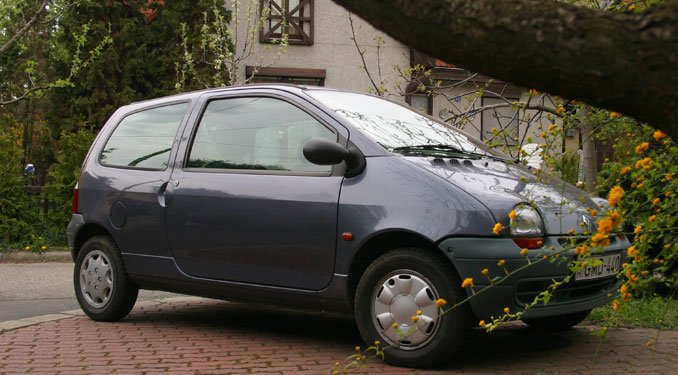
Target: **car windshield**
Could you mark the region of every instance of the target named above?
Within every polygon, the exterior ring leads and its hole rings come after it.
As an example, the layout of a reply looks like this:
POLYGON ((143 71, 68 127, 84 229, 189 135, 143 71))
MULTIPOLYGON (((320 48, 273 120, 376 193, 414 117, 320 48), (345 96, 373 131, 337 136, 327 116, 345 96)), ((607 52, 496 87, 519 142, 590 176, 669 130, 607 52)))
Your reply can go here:
POLYGON ((389 151, 395 153, 408 155, 447 156, 486 156, 506 158, 506 156, 489 148, 481 142, 457 131, 442 123, 390 101, 369 95, 336 91, 314 90, 306 90, 308 94, 347 120, 360 131, 389 151))

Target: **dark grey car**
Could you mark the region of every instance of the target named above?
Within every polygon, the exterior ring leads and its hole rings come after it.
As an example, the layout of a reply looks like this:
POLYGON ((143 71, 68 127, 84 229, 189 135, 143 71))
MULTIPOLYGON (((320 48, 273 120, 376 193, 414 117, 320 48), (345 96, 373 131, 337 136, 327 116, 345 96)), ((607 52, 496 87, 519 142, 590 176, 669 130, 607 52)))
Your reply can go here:
MULTIPOLYGON (((74 212, 67 232, 75 264, 74 281, 77 298, 86 314, 94 320, 113 321, 125 317, 134 305, 138 289, 156 289, 240 301, 265 302, 321 310, 353 312, 364 340, 390 346, 385 353, 387 362, 407 366, 432 366, 446 359, 461 343, 468 328, 482 319, 522 310, 549 284, 570 274, 568 261, 538 263, 479 293, 495 279, 549 253, 562 251, 570 239, 583 240, 595 221, 585 209, 598 208, 584 193, 558 180, 540 181, 528 170, 466 135, 397 104, 373 96, 319 88, 279 85, 224 88, 183 94, 129 105, 115 111, 91 147, 74 193, 74 212), (460 286, 465 278, 473 278, 477 295, 444 315, 438 306, 444 298, 446 310, 474 292, 460 286), (498 235, 491 231, 497 222, 505 227, 498 235), (520 254, 521 248, 529 248, 527 257, 520 254)), ((586 268, 559 289, 550 303, 530 307, 520 318, 537 327, 564 328, 580 322, 592 308, 607 302, 618 286, 615 277, 628 241, 620 234, 598 255, 604 266, 586 268)), ((572 259, 574 251, 564 251, 562 259, 572 259)))

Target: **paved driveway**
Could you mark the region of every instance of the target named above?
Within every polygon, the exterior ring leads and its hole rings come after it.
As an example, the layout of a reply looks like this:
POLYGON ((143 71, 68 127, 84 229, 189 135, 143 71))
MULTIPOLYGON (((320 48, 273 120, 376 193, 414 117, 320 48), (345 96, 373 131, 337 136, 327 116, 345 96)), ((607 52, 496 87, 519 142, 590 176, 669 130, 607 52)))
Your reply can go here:
MULTIPOLYGON (((168 299, 162 302, 146 301, 138 304, 128 318, 118 323, 96 323, 75 312, 55 316, 56 320, 1 332, 0 337, 0 373, 48 372, 53 373, 182 373, 327 374, 334 363, 353 353, 353 349, 360 341, 355 325, 350 318, 296 312, 265 306, 255 307, 239 304, 189 297, 168 299)), ((517 323, 489 335, 476 330, 463 350, 449 366, 435 371, 393 368, 380 362, 373 362, 360 373, 375 374, 431 374, 456 373, 544 374, 548 373, 613 374, 627 373, 650 374, 678 374, 678 332, 640 329, 612 329, 604 340, 590 334, 592 327, 582 327, 557 334, 542 333, 517 323), (653 345, 645 346, 650 339, 653 345)))

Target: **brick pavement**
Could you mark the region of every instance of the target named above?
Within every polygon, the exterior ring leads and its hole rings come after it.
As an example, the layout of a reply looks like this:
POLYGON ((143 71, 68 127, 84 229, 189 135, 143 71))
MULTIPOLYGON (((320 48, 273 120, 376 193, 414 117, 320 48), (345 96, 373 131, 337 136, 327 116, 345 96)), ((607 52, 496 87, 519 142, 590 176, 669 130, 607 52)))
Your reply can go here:
MULTIPOLYGON (((4 331, 0 335, 0 373, 138 373, 309 374, 328 374, 333 363, 353 353, 353 347, 361 341, 352 319, 299 312, 263 306, 257 307, 203 299, 168 299, 162 303, 139 303, 125 320, 117 323, 96 323, 81 315, 62 314, 56 320, 4 331)), ((653 374, 678 374, 678 332, 641 329, 611 329, 604 341, 591 334, 592 327, 583 327, 556 334, 539 332, 517 323, 489 335, 476 330, 461 353, 447 367, 433 371, 394 368, 379 362, 372 362, 359 373, 369 374, 491 374, 541 374, 572 373, 601 375, 626 373, 653 374), (651 348, 645 345, 648 340, 654 340, 651 348)))

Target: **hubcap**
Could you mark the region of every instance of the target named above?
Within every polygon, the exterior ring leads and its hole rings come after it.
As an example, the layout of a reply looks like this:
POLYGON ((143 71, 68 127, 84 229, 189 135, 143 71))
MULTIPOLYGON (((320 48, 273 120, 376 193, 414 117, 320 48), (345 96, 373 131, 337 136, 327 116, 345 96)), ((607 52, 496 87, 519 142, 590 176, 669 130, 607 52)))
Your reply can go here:
POLYGON ((426 344, 436 333, 439 325, 440 311, 435 302, 439 297, 437 292, 430 282, 423 276, 411 270, 398 270, 387 275, 378 283, 373 296, 373 317, 375 326, 383 339, 391 345, 407 350, 416 349, 426 344))
POLYGON ((87 255, 82 264, 80 270, 80 287, 84 298, 90 305, 96 308, 100 308, 106 305, 111 297, 114 285, 113 274, 110 262, 106 255, 99 250, 94 250, 87 255))

